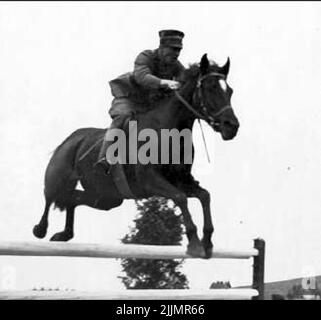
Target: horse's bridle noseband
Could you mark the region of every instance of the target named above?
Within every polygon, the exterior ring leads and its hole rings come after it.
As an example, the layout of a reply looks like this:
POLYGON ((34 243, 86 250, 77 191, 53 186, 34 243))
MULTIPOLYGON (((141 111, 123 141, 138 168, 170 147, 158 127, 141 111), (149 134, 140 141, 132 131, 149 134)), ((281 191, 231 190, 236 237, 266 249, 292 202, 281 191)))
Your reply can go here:
POLYGON ((208 110, 204 103, 204 101, 202 95, 202 82, 207 78, 213 76, 217 76, 221 78, 222 79, 226 80, 226 76, 223 74, 215 72, 211 72, 202 76, 200 76, 197 82, 196 89, 197 89, 194 94, 193 99, 194 100, 196 94, 200 102, 200 107, 205 117, 205 120, 209 120, 210 124, 214 124, 216 118, 229 109, 232 109, 230 105, 225 106, 219 110, 213 115, 209 115, 207 110, 208 110))

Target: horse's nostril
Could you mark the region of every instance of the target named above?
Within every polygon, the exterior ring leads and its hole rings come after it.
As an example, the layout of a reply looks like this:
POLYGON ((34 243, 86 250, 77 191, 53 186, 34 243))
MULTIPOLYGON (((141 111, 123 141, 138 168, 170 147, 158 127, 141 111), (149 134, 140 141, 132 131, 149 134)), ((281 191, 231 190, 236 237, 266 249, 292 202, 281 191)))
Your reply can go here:
POLYGON ((218 121, 214 121, 213 120, 212 125, 215 131, 216 129, 218 131, 220 127, 220 122, 218 121))
POLYGON ((236 122, 226 120, 223 122, 223 126, 226 128, 231 129, 238 129, 239 125, 237 122, 236 122))
POLYGON ((224 121, 223 124, 225 127, 231 128, 233 126, 231 122, 229 121, 224 121))

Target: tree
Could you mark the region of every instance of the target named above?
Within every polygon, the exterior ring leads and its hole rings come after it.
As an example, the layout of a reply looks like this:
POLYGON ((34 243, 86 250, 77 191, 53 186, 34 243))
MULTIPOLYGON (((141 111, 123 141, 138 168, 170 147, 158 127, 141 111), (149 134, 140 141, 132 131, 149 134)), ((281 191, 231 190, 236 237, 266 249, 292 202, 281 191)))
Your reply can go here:
MULTIPOLYGON (((127 243, 161 245, 179 245, 182 239, 183 228, 182 227, 182 219, 181 215, 176 214, 177 208, 175 205, 171 206, 167 199, 157 197, 153 197, 146 200, 137 201, 138 216, 134 221, 135 225, 130 231, 122 240, 123 243, 127 243)), ((179 271, 183 261, 179 261, 171 259, 162 260, 136 259, 122 259, 121 264, 126 276, 120 277, 127 289, 184 289, 188 288, 188 282, 186 276, 179 271)))
POLYGON ((272 300, 285 300, 285 297, 283 295, 279 294, 272 294, 271 297, 272 300))

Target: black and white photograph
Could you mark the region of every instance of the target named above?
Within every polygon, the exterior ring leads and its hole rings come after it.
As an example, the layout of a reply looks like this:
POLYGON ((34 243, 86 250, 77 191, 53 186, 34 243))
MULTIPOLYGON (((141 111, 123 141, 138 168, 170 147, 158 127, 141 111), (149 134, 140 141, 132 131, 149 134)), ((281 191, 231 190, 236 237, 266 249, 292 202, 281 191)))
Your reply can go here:
POLYGON ((195 315, 200 318, 206 313, 201 302, 206 300, 321 300, 321 59, 321 2, 313 1, 238 1, 0 1, 0 300, 122 300, 110 315, 147 318, 195 315), (126 300, 167 300, 166 304, 158 308, 127 306, 126 300))

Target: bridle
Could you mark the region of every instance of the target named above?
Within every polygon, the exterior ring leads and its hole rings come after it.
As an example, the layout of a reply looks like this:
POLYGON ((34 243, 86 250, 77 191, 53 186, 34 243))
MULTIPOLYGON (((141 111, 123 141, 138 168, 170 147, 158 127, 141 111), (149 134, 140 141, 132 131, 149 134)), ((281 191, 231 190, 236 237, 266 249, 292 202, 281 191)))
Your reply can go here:
POLYGON ((184 106, 188 109, 199 119, 205 120, 206 121, 213 125, 216 119, 216 118, 229 109, 232 109, 230 105, 225 106, 219 110, 213 115, 209 115, 208 112, 208 108, 205 106, 204 101, 202 94, 202 82, 207 78, 213 76, 218 76, 223 79, 225 80, 226 76, 220 73, 214 72, 212 72, 205 75, 199 77, 197 81, 196 89, 193 95, 193 102, 198 100, 199 102, 199 107, 202 111, 202 113, 199 112, 190 104, 176 91, 175 90, 175 94, 180 101, 182 102, 184 106))

